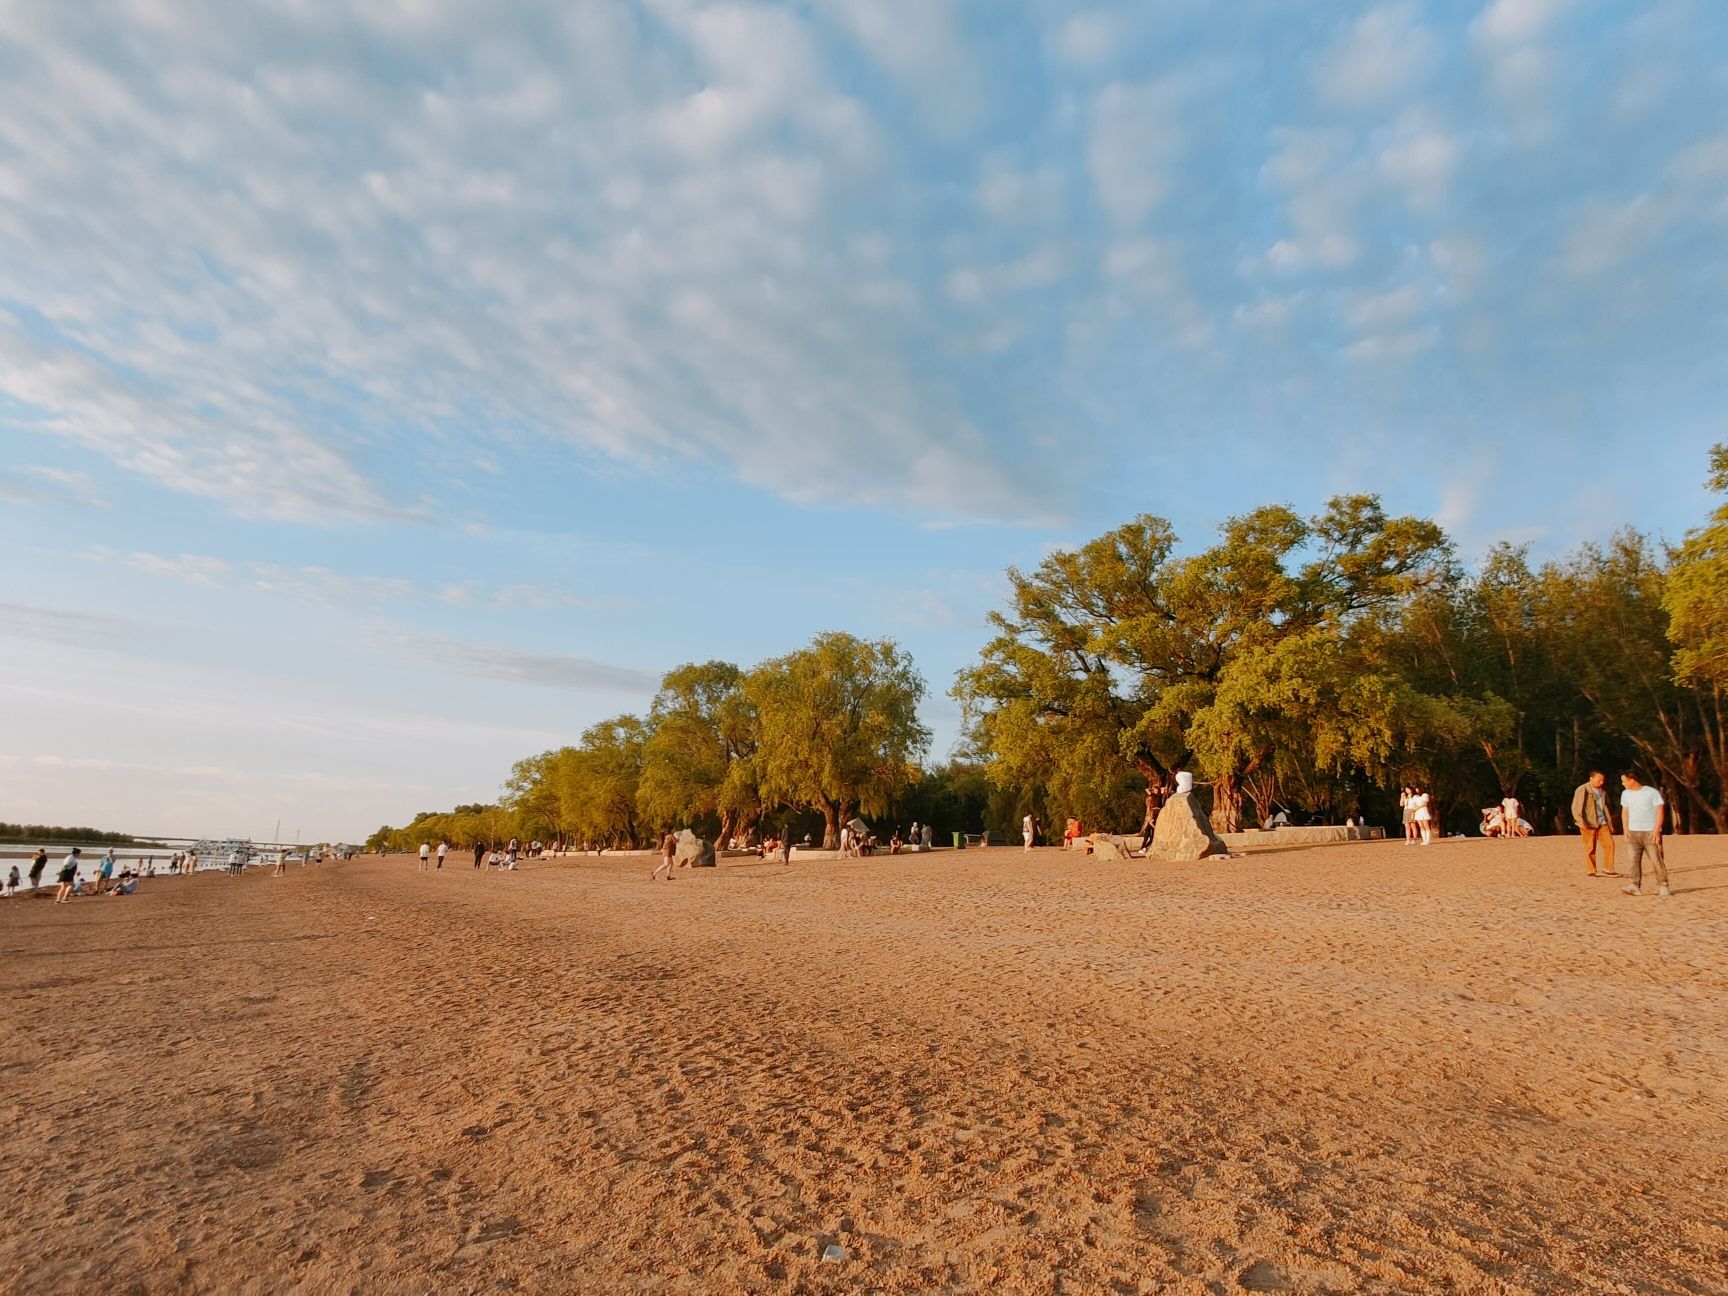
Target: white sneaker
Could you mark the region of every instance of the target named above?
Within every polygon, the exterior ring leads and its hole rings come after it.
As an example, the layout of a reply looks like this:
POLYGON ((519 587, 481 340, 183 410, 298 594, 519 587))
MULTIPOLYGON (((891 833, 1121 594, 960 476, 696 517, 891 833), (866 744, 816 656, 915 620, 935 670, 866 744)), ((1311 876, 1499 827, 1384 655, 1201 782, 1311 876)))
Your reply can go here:
POLYGON ((1623 893, 1633 896, 1638 896, 1642 895, 1640 887, 1635 885, 1628 885, 1622 888, 1623 893))
POLYGON ((1672 893, 1669 887, 1664 885, 1659 888, 1659 897, 1670 897, 1672 893))

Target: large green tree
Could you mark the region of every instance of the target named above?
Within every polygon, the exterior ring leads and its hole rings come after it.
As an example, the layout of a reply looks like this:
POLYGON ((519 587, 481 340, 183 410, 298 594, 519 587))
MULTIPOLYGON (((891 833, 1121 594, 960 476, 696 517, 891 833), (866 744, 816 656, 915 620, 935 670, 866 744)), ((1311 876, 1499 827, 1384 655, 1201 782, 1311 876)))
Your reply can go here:
POLYGON ((930 740, 916 713, 926 688, 910 657, 889 639, 867 641, 842 632, 818 635, 808 647, 762 664, 747 677, 743 691, 757 713, 759 739, 754 767, 764 801, 822 811, 825 849, 837 846, 839 825, 852 813, 879 814, 890 810, 898 795, 919 779, 918 760, 930 740))
POLYGON ((996 631, 977 666, 961 673, 955 686, 997 780, 1042 783, 1062 809, 1096 819, 1131 821, 1140 808, 1134 773, 1159 790, 1174 767, 1192 763, 1213 783, 1214 813, 1227 831, 1240 825, 1243 798, 1274 784, 1265 777, 1276 763, 1334 768, 1388 762, 1401 738, 1397 727, 1424 714, 1406 701, 1398 679, 1373 675, 1374 659, 1350 640, 1362 622, 1380 617, 1448 576, 1451 549, 1437 525, 1415 518, 1389 518, 1373 496, 1345 496, 1308 520, 1281 506, 1263 508, 1225 523, 1219 543, 1191 556, 1175 556, 1175 536, 1166 520, 1146 515, 1074 551, 1053 553, 1032 574, 1010 569, 1011 605, 991 618, 996 631))
POLYGON ((754 769, 759 727, 755 706, 744 690, 744 672, 728 662, 712 661, 679 667, 667 673, 650 711, 638 800, 641 813, 648 822, 667 827, 686 827, 702 822, 707 829, 717 828, 722 843, 734 835, 746 835, 760 814, 761 802, 754 769))

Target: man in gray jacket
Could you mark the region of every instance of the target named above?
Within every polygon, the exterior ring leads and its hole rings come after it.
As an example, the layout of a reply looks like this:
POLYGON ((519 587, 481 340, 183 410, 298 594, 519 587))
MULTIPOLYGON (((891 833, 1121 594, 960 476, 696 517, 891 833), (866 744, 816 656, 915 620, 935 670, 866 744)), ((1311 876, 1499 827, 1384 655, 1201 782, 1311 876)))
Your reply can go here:
POLYGON ((1605 788, 1605 775, 1599 771, 1592 771, 1586 782, 1576 789, 1572 802, 1571 813, 1581 833, 1589 876, 1615 876, 1615 844, 1612 820, 1605 788), (1599 846, 1602 853, 1601 867, 1599 871, 1597 854, 1599 846))

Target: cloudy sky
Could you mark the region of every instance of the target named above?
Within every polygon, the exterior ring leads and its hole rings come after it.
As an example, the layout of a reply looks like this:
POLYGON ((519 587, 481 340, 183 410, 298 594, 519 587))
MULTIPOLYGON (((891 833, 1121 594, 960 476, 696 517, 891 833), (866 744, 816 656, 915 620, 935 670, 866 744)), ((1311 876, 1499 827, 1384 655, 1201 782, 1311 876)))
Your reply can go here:
POLYGON ((829 627, 898 638, 931 680, 938 756, 956 731, 946 686, 979 645, 1002 570, 1151 510, 1200 543, 1223 515, 1274 500, 1310 509, 1346 489, 1445 521, 1469 555, 1502 538, 1554 553, 1627 522, 1674 537, 1703 514, 1705 449, 1728 424, 1728 7, 1715 0, 1182 1, 1093 6, 1050 0, 805 0, 783 5, 657 0, 478 5, 462 0, 0 0, 0 817, 166 832, 354 836, 422 809, 493 796, 511 761, 646 701, 660 670, 687 659, 760 660, 829 627))

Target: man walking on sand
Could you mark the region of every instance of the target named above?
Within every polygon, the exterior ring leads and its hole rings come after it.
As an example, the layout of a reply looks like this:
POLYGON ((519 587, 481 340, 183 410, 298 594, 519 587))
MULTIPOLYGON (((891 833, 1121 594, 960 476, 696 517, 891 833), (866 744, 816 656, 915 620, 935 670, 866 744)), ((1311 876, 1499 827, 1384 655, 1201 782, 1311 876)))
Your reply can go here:
POLYGON ((658 880, 660 872, 664 868, 667 882, 674 880, 673 873, 678 842, 677 835, 669 830, 664 836, 661 843, 661 862, 651 874, 651 880, 658 880))
POLYGON ((436 852, 436 867, 438 871, 442 871, 447 854, 449 849, 447 841, 441 840, 436 852))
POLYGON ((431 851, 430 843, 423 842, 420 846, 418 851, 419 869, 423 871, 427 870, 431 851))
POLYGON ((1022 826, 1023 848, 1027 854, 1032 850, 1035 837, 1035 820, 1033 815, 1029 812, 1023 817, 1022 826))
POLYGON ((1581 834, 1587 866, 1587 876, 1615 876, 1615 844, 1612 819, 1605 787, 1606 777, 1602 771, 1591 771, 1586 782, 1576 789, 1572 801, 1571 814, 1581 834), (1601 850, 1601 865, 1598 869, 1598 850, 1601 850))
POLYGON ((1643 859, 1646 851, 1650 852, 1659 888, 1659 897, 1671 896, 1662 843, 1663 826, 1665 821, 1665 802, 1658 789, 1643 785, 1635 774, 1627 773, 1622 776, 1623 789, 1621 805, 1625 831, 1631 856, 1630 884, 1621 889, 1627 894, 1637 896, 1642 894, 1643 859))
POLYGON ((485 857, 486 847, 485 843, 476 840, 473 846, 474 869, 478 870, 482 868, 485 857))

